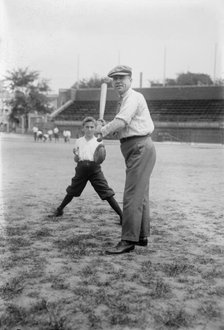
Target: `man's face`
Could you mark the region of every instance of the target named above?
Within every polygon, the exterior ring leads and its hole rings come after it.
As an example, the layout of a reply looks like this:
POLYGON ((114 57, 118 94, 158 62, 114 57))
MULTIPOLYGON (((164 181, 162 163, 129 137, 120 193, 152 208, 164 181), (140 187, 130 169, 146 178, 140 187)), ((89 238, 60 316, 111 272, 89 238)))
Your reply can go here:
POLYGON ((130 76, 118 75, 117 75, 113 77, 113 86, 116 91, 121 95, 122 95, 130 88, 132 80, 130 76))
POLYGON ((90 121, 85 123, 83 128, 85 137, 90 138, 92 138, 94 136, 95 130, 95 123, 90 121))

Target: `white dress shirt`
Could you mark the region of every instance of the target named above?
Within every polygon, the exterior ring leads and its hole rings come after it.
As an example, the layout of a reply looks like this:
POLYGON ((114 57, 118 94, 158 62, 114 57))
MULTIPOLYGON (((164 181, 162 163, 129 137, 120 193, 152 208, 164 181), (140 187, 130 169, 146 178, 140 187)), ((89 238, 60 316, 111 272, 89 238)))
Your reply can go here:
POLYGON ((102 132, 103 136, 104 136, 117 130, 119 139, 126 137, 151 134, 154 129, 154 125, 152 120, 150 114, 145 98, 142 94, 130 88, 121 98, 121 104, 119 112, 116 115, 114 120, 106 125, 102 128, 102 132))

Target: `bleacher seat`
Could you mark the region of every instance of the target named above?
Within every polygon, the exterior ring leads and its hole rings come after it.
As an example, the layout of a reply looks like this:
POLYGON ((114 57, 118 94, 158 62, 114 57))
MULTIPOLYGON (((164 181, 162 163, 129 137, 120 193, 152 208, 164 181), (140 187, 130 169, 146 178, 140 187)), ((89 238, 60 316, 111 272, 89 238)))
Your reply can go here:
MULTIPOLYGON (((83 119, 84 117, 88 116, 92 116, 96 119, 98 119, 99 115, 99 102, 95 101, 74 101, 71 105, 62 112, 57 115, 55 119, 60 120, 64 120, 79 121, 83 119)), ((115 115, 116 107, 116 101, 108 101, 106 104, 104 120, 109 121, 113 119, 115 115)))
POLYGON ((224 121, 224 100, 165 100, 161 101, 157 100, 155 101, 147 101, 150 112, 154 121, 175 121, 179 122, 190 121, 224 121))
MULTIPOLYGON (((208 121, 224 121, 224 100, 146 100, 153 120, 156 121, 165 122, 170 121, 175 122, 197 121, 199 122, 208 121)), ((87 116, 93 116, 96 120, 99 116, 99 101, 74 101, 71 105, 62 112, 57 115, 55 119, 62 120, 80 121, 87 116)), ((106 104, 104 120, 108 121, 112 120, 116 113, 117 102, 108 100, 106 104)))

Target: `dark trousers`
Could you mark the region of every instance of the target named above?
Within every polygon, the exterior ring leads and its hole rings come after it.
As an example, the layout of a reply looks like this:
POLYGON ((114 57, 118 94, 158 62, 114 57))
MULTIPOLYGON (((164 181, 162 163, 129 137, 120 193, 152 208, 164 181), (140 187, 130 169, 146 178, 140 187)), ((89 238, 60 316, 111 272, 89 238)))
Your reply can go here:
POLYGON ((148 236, 150 228, 149 203, 149 180, 156 161, 156 153, 154 145, 151 139, 148 135, 147 137, 135 138, 128 140, 121 144, 121 151, 124 157, 126 165, 126 177, 123 201, 122 240, 134 241, 135 242, 139 240, 139 238, 148 236))
POLYGON ((114 196, 114 191, 110 188, 106 179, 105 178, 100 165, 98 165, 94 162, 86 161, 80 161, 77 165, 76 170, 75 168, 76 173, 74 177, 73 177, 71 181, 71 185, 68 186, 66 190, 68 194, 74 196, 72 197, 76 197, 80 196, 86 185, 89 180, 91 184, 101 199, 104 200, 108 199, 110 197, 114 196))

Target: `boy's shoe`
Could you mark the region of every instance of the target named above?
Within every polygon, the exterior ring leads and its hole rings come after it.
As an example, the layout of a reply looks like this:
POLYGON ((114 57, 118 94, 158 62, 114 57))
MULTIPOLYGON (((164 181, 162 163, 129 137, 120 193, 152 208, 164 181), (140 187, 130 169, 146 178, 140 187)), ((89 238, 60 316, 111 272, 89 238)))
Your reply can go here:
POLYGON ((63 215, 63 210, 59 208, 57 208, 54 213, 54 216, 57 217, 58 217, 63 215))
POLYGON ((53 212, 54 213, 48 216, 50 217, 59 217, 63 215, 63 210, 59 208, 58 208, 53 212))
POLYGON ((135 245, 142 246, 147 246, 148 244, 148 238, 146 237, 142 237, 144 238, 140 238, 138 242, 135 242, 135 245))

